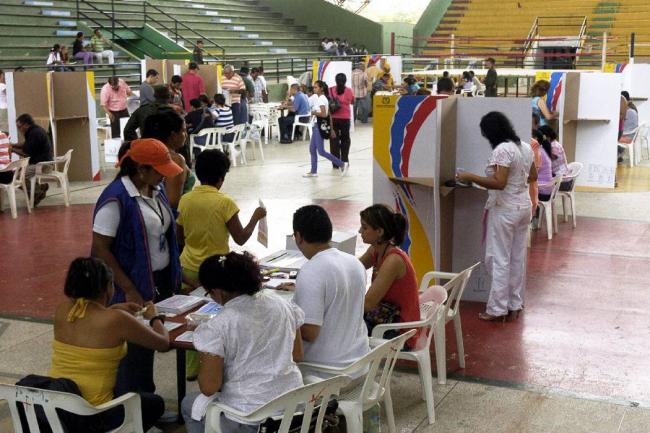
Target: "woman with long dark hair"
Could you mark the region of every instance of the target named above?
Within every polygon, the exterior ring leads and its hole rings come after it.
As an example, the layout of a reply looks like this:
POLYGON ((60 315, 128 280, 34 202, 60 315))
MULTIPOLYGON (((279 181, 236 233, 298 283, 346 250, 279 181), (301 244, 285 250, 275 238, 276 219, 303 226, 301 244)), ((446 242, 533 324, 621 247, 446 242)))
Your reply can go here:
MULTIPOLYGON (((330 143, 330 150, 332 154, 346 163, 349 163, 349 152, 351 144, 350 133, 350 127, 352 115, 351 104, 354 104, 354 95, 352 89, 346 86, 347 77, 344 73, 339 73, 335 76, 336 86, 329 89, 329 98, 339 102, 332 105, 340 107, 335 111, 331 111, 332 123, 332 133, 330 143)), ((347 165, 343 174, 344 176, 347 171, 347 165)))
POLYGON ((318 154, 330 160, 335 167, 341 169, 342 174, 345 174, 347 167, 347 163, 345 163, 335 156, 324 150, 324 140, 330 133, 335 136, 332 126, 329 110, 328 87, 325 82, 319 80, 314 83, 313 89, 317 99, 311 109, 311 113, 316 119, 312 126, 313 127, 310 144, 311 166, 310 171, 304 174, 303 177, 317 177, 318 154))
MULTIPOLYGON (((361 211, 360 215, 361 225, 359 231, 363 241, 370 246, 360 259, 366 269, 372 268, 372 283, 365 296, 364 307, 364 318, 370 334, 375 325, 384 323, 419 321, 420 316, 417 279, 413 265, 407 253, 400 248, 405 236, 407 225, 405 217, 382 204, 376 204, 361 211)), ((413 348, 418 338, 417 334, 406 343, 409 348, 413 348)))
POLYGON ((538 199, 544 201, 548 201, 552 192, 553 188, 552 157, 552 148, 549 139, 538 129, 534 135, 541 148, 540 153, 541 163, 537 169, 538 173, 537 184, 538 182, 538 199))
POLYGON ((490 291, 486 312, 479 315, 479 319, 491 321, 495 320, 516 319, 523 306, 525 283, 527 237, 531 214, 531 205, 528 183, 537 179, 537 173, 533 160, 533 152, 529 144, 521 141, 508 118, 504 114, 495 111, 487 114, 481 119, 480 126, 482 134, 489 142, 493 150, 485 171, 485 176, 464 172, 457 173, 457 179, 462 182, 477 184, 489 190, 489 196, 485 207, 487 223, 486 234, 486 269, 490 279, 490 291))

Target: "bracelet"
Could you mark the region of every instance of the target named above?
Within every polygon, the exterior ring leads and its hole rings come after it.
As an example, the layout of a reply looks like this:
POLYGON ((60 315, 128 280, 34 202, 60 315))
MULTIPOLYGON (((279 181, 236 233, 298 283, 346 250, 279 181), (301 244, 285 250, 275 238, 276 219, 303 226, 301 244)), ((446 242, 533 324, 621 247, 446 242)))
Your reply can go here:
POLYGON ((152 328, 155 320, 160 320, 163 325, 164 325, 165 321, 165 316, 161 314, 156 316, 155 316, 150 319, 149 324, 152 328))

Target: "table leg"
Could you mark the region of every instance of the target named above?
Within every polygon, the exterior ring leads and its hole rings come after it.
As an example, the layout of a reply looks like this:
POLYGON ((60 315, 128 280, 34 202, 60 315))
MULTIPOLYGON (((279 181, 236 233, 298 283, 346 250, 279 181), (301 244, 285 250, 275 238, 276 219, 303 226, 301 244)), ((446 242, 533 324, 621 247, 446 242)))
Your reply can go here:
POLYGON ((182 401, 186 394, 186 349, 176 349, 176 356, 177 378, 177 393, 178 415, 178 424, 184 424, 184 422, 181 411, 181 405, 182 401))

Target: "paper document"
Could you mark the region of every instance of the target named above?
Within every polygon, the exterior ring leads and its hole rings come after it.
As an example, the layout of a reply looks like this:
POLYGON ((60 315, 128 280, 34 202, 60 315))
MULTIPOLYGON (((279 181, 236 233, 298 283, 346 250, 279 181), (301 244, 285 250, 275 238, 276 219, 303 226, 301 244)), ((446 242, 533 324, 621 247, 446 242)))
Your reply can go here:
MULTIPOLYGON (((265 217, 259 221, 258 226, 258 233, 257 238, 258 242, 264 246, 264 247, 268 248, 268 225, 267 218, 265 217)), ((260 198, 259 203, 259 207, 266 208, 260 198)))
POLYGON ((178 75, 178 76, 182 75, 181 72, 181 65, 175 64, 173 66, 173 75, 178 75))
POLYGON ((260 260, 260 263, 263 268, 274 268, 283 271, 299 270, 303 264, 308 261, 300 251, 290 250, 281 250, 266 257, 260 260))
POLYGON ((180 342, 193 343, 193 331, 187 331, 183 333, 176 337, 175 341, 180 342))

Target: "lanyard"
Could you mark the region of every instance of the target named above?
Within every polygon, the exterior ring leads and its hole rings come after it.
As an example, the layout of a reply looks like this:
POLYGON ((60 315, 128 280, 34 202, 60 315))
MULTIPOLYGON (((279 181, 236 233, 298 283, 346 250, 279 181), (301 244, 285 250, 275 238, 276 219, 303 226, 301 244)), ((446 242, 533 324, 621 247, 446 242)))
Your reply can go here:
POLYGON ((166 247, 166 242, 164 226, 165 224, 164 211, 162 208, 159 200, 153 199, 157 202, 158 211, 150 204, 148 200, 141 196, 142 199, 147 207, 149 207, 156 215, 160 221, 161 225, 162 232, 159 239, 159 251, 161 252, 165 251, 166 247))

